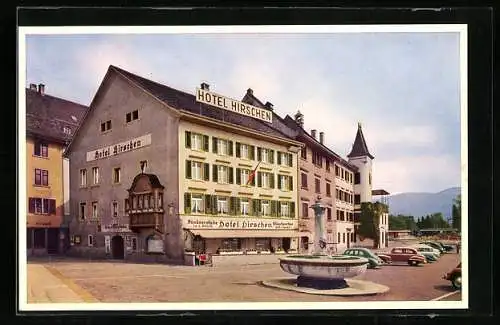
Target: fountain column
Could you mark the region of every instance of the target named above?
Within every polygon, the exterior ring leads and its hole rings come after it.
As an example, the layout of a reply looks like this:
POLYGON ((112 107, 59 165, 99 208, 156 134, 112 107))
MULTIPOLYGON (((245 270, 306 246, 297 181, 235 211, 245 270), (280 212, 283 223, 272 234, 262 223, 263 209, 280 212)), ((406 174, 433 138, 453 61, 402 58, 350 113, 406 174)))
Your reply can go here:
POLYGON ((314 212, 315 222, 315 226, 313 251, 313 255, 325 255, 326 247, 326 243, 324 225, 324 212, 327 208, 320 202, 321 198, 319 195, 314 204, 310 206, 314 212))

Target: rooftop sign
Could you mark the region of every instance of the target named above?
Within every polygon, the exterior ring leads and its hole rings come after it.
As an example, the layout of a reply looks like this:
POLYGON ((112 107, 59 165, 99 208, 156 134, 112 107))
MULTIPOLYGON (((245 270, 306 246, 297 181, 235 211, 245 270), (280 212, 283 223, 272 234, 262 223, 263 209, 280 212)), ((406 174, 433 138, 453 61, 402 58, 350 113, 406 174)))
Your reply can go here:
POLYGON ((261 120, 272 124, 272 112, 266 109, 261 108, 248 104, 211 92, 198 88, 196 88, 196 101, 200 102, 237 113, 261 120))

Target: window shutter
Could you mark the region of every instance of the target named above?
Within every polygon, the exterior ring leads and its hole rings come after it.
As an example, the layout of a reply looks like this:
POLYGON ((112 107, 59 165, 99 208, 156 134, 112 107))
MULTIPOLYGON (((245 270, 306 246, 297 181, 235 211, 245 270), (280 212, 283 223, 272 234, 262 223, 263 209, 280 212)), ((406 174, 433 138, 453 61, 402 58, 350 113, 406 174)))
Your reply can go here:
POLYGON ((186 168, 185 172, 186 176, 186 179, 190 179, 192 178, 191 171, 191 161, 187 160, 186 161, 186 168))
POLYGON ((218 180, 218 166, 214 164, 213 167, 213 174, 212 172, 213 178, 213 182, 217 182, 218 180))
POLYGON ((241 145, 239 142, 236 142, 236 157, 239 157, 237 158, 241 157, 241 151, 240 153, 241 145))
POLYGON ((240 209, 241 211, 241 199, 237 197, 235 197, 235 215, 239 215, 241 214, 240 209))
POLYGON ((217 153, 218 151, 218 140, 215 136, 214 138, 213 136, 212 141, 213 139, 212 144, 212 149, 213 153, 217 153))
POLYGON ((253 208, 254 214, 255 216, 259 216, 261 215, 260 211, 261 212, 260 206, 261 200, 257 199, 256 199, 252 201, 253 203, 253 208))
POLYGON ((274 150, 270 150, 269 153, 270 163, 273 164, 274 162, 274 150))
POLYGON ((273 200, 271 202, 270 200, 271 206, 271 216, 274 217, 277 215, 277 202, 273 200))
POLYGON ((288 158, 288 164, 291 168, 293 165, 293 156, 290 152, 288 155, 289 160, 288 158))
POLYGON ((258 181, 257 185, 258 187, 262 187, 262 172, 257 172, 257 179, 258 181))
POLYGON ((235 215, 236 205, 235 199, 237 198, 234 197, 230 197, 229 200, 229 212, 231 215, 235 215))
POLYGON ((204 179, 205 181, 209 181, 209 164, 207 163, 202 164, 204 165, 204 179))
POLYGON ((241 170, 240 168, 236 168, 236 184, 241 184, 241 170))
POLYGON ((29 198, 29 212, 31 213, 35 213, 35 198, 29 198))
POLYGON ((191 132, 187 131, 185 133, 185 147, 187 148, 191 148, 191 132))
POLYGON ((281 157, 282 159, 281 155, 281 152, 279 151, 277 151, 277 161, 278 165, 281 165, 281 157))
POLYGON ((41 143, 39 142, 35 142, 34 145, 34 155, 39 156, 41 155, 41 143))
POLYGON ((270 188, 272 188, 273 190, 275 183, 275 177, 274 173, 269 173, 270 181, 270 188))
POLYGON ((209 137, 206 135, 203 136, 204 142, 204 151, 208 152, 209 150, 209 137))
POLYGON ((262 159, 261 160, 262 156, 262 148, 258 147, 257 150, 257 161, 261 161, 262 159))
POLYGON ((232 156, 233 154, 233 141, 228 141, 228 155, 232 156))
POLYGON ((254 160, 255 158, 255 146, 249 146, 249 156, 250 160, 254 160))
POLYGON ((293 191, 293 176, 288 176, 289 186, 289 190, 292 191, 293 191))
POLYGON ((205 214, 212 214, 212 209, 213 207, 211 203, 212 203, 212 196, 210 195, 205 195, 205 214))
POLYGON ((281 179, 280 174, 277 174, 277 188, 280 189, 282 188, 281 181, 281 179))
POLYGON ((191 194, 189 193, 185 193, 184 196, 184 202, 185 212, 186 214, 190 214, 191 212, 191 194))
POLYGON ((228 170, 228 180, 230 184, 233 184, 234 180, 234 171, 233 167, 229 167, 228 170))
POLYGON ((48 200, 49 202, 49 213, 55 215, 56 213, 56 200, 54 199, 50 199, 48 200))
POLYGON ((289 202, 289 207, 290 207, 289 209, 290 213, 289 217, 294 218, 295 218, 295 202, 289 202))
POLYGON ((249 216, 253 216, 254 214, 254 207, 253 205, 254 203, 252 199, 248 199, 248 214, 249 216))

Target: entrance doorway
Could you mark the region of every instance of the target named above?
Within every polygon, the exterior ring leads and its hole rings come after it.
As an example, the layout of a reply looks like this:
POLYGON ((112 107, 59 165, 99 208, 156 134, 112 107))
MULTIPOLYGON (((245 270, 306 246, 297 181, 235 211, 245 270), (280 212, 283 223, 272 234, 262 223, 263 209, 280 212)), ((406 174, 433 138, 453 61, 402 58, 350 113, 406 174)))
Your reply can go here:
POLYGON ((122 237, 118 235, 111 238, 111 244, 112 258, 115 259, 124 259, 124 242, 123 237, 122 237))
POLYGON ((57 254, 59 250, 59 228, 48 228, 47 231, 48 231, 47 238, 47 253, 50 254, 57 254))
POLYGON ((282 241, 283 250, 286 252, 290 249, 291 239, 289 238, 283 238, 282 241))

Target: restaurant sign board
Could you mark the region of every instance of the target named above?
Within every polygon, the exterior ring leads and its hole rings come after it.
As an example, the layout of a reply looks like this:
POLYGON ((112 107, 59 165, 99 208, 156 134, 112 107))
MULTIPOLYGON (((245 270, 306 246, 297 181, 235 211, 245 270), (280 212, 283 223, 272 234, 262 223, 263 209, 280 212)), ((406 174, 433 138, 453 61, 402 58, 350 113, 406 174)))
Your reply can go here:
POLYGON ((184 229, 208 229, 231 230, 294 230, 298 228, 298 221, 293 219, 275 218, 274 219, 268 218, 267 219, 261 218, 249 218, 243 217, 239 218, 217 217, 188 216, 182 216, 182 224, 184 229))
POLYGON ((87 152, 86 157, 87 162, 106 158, 148 146, 151 144, 151 134, 147 134, 140 137, 135 138, 122 142, 108 146, 100 148, 87 152))

